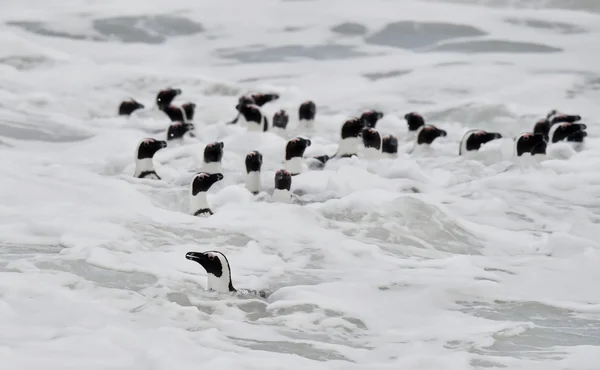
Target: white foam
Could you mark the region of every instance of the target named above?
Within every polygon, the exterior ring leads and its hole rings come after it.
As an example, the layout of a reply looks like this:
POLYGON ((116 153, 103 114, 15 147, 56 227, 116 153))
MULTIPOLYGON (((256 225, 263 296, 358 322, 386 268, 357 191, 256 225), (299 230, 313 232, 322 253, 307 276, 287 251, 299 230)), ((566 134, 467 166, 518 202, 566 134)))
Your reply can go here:
POLYGON ((201 172, 206 172, 210 174, 221 173, 223 172, 223 170, 221 162, 208 162, 210 163, 203 162, 202 169, 201 167, 201 172))
POLYGON ((271 198, 273 202, 286 203, 291 203, 292 201, 292 194, 289 190, 285 189, 275 189, 274 188, 273 193, 271 198))
POLYGON ((286 159, 284 162, 284 168, 293 175, 302 173, 306 171, 307 170, 307 166, 304 162, 303 158, 301 157, 295 157, 287 161, 286 159))
POLYGON ((338 148, 336 155, 338 156, 349 155, 357 155, 359 150, 359 145, 362 145, 360 138, 346 138, 340 140, 338 148))

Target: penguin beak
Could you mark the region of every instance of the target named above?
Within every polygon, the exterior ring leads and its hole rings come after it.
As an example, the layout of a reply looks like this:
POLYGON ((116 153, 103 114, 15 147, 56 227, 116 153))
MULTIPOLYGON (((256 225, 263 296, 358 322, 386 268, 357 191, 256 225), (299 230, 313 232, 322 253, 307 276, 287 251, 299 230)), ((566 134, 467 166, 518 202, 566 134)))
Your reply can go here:
POLYGON ((186 259, 198 262, 203 260, 207 258, 206 257, 204 253, 198 252, 187 252, 185 258, 186 256, 186 259))
POLYGON ((161 150, 162 148, 166 148, 167 146, 167 142, 165 141, 159 141, 160 146, 161 150))
POLYGON ((502 137, 503 136, 499 133, 495 133, 494 136, 495 139, 501 139, 502 137))
POLYGON ((174 89, 174 91, 176 95, 180 95, 182 94, 182 90, 180 89, 174 89))
POLYGON ((222 173, 215 173, 210 175, 211 181, 212 179, 214 183, 215 182, 223 180, 224 176, 222 173))
POLYGON ((440 130, 440 135, 441 137, 445 137, 447 136, 447 132, 444 130, 440 130))
POLYGON ((306 139, 306 145, 307 147, 311 146, 311 140, 310 139, 306 139))
POLYGON ((581 130, 585 130, 587 129, 587 125, 583 124, 579 124, 580 131, 581 130))

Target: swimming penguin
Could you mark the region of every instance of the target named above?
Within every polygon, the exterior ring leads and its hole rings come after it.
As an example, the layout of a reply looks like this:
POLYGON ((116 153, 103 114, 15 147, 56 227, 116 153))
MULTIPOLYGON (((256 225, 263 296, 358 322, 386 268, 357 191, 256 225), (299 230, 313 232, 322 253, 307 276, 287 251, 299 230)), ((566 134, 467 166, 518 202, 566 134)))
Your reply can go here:
POLYGON ((164 111, 164 109, 170 106, 174 99, 178 96, 182 94, 182 89, 176 89, 169 87, 158 92, 156 99, 156 105, 159 109, 164 111))
POLYGON ((549 130, 547 136, 550 140, 546 140, 550 143, 556 143, 560 141, 564 141, 578 143, 583 143, 584 139, 587 135, 586 128, 588 127, 582 123, 563 122, 552 125, 549 130))
POLYGON ((546 155, 547 144, 542 134, 535 134, 528 132, 526 132, 521 134, 515 138, 514 151, 515 156, 521 156, 526 153, 533 155, 546 155))
POLYGON ((470 151, 477 151, 485 144, 493 140, 500 139, 503 137, 500 133, 488 132, 484 130, 468 130, 463 136, 460 143, 459 148, 459 155, 462 155, 470 151))
POLYGON ((375 128, 376 125, 379 120, 384 117, 384 114, 379 111, 371 110, 363 113, 360 118, 364 121, 365 127, 370 128, 375 128))
POLYGON ((272 201, 276 202, 287 203, 291 203, 293 200, 291 191, 292 175, 286 170, 282 169, 275 172, 275 184, 273 193, 272 197, 272 201))
POLYGON ((379 133, 375 128, 365 127, 362 132, 362 138, 364 147, 362 151, 365 158, 375 159, 381 157, 382 149, 382 139, 379 133))
POLYGON ((285 131, 289 122, 289 116, 285 110, 281 109, 280 110, 274 113, 272 120, 272 126, 273 128, 277 128, 285 131))
POLYGON ((398 148, 398 140, 395 136, 391 135, 387 135, 382 138, 382 153, 389 157, 395 157, 397 156, 398 148))
POLYGON ((266 116, 262 112, 259 106, 252 104, 247 105, 240 106, 240 113, 244 118, 247 124, 248 131, 258 132, 262 131, 264 132, 268 131, 268 120, 266 116))
POLYGON ((424 119, 419 113, 415 112, 406 113, 404 117, 407 123, 409 133, 410 132, 416 132, 417 130, 425 125, 425 121, 424 119))
POLYGON ((533 133, 536 134, 542 134, 547 142, 549 141, 549 136, 548 136, 550 129, 551 124, 550 123, 548 119, 539 119, 535 124, 533 129, 533 133))
POLYGON ((254 195, 256 195, 260 192, 261 184, 261 169, 263 161, 263 156, 259 151, 255 150, 249 153, 248 153, 245 159, 246 175, 246 183, 245 187, 254 195))
POLYGON ((214 142, 206 145, 204 151, 203 156, 203 160, 204 164, 202 168, 202 172, 213 173, 218 173, 222 172, 222 165, 221 163, 223 155, 224 143, 222 142, 214 142))
POLYGON ((546 119, 549 121, 550 125, 554 125, 553 124, 566 122, 573 123, 578 121, 582 119, 580 115, 574 115, 562 113, 555 109, 553 109, 547 114, 546 119))
POLYGON ((260 107, 269 102, 279 99, 279 94, 273 93, 264 94, 258 93, 253 94, 249 94, 241 96, 238 100, 238 104, 235 107, 239 114, 228 124, 244 123, 245 119, 240 110, 243 106, 248 105, 256 105, 260 107), (239 121, 241 117, 243 120, 239 121))
POLYGON ((347 158, 358 155, 359 149, 361 142, 360 138, 364 127, 363 121, 359 118, 350 118, 342 125, 341 134, 341 139, 336 153, 332 156, 325 155, 311 158, 316 160, 309 164, 309 168, 314 169, 318 168, 320 163, 321 168, 330 160, 334 158, 347 158))
POLYGON ((164 108, 163 111, 169 118, 173 123, 178 121, 182 122, 187 123, 192 121, 195 113, 196 103, 188 102, 183 104, 183 105, 179 107, 174 105, 170 105, 164 108))
POLYGON ((204 217, 214 215, 208 203, 207 196, 207 192, 211 187, 215 183, 222 180, 225 177, 220 173, 216 173, 210 174, 205 172, 201 172, 194 175, 190 184, 189 192, 190 200, 190 206, 189 211, 191 215, 204 217))
POLYGON ((238 290, 232 285, 231 268, 227 258, 223 253, 216 251, 206 251, 204 252, 190 252, 186 253, 186 259, 193 261, 201 265, 207 273, 207 290, 214 291, 220 293, 228 293, 239 292, 237 293, 256 295, 266 299, 267 295, 266 291, 258 291, 242 289, 238 290))
POLYGON ((130 115, 136 110, 140 109, 144 109, 144 105, 138 102, 132 98, 129 99, 124 101, 119 105, 118 112, 119 115, 125 115, 129 116, 130 115))
POLYGON ((298 111, 299 123, 305 125, 309 128, 312 128, 314 125, 314 121, 316 114, 316 104, 312 101, 304 101, 299 107, 298 111))
POLYGON ((291 173, 292 176, 294 176, 304 172, 304 163, 303 156, 305 151, 307 147, 311 146, 311 140, 300 137, 296 137, 288 141, 285 150, 285 162, 284 166, 287 171, 291 173))
POLYGON ((173 122, 169 127, 167 131, 167 141, 175 140, 178 139, 182 139, 187 133, 191 137, 195 137, 194 131, 195 127, 193 123, 173 122))
POLYGON ((417 145, 422 145, 424 144, 429 145, 433 143, 433 141, 439 137, 446 137, 448 133, 444 130, 442 130, 433 125, 425 124, 427 125, 422 126, 417 130, 416 141, 417 145))
POLYGON ((145 138, 136 146, 136 157, 134 177, 138 178, 142 178, 160 180, 161 178, 156 172, 154 168, 153 159, 154 154, 160 150, 167 147, 167 141, 160 141, 153 138, 145 138))

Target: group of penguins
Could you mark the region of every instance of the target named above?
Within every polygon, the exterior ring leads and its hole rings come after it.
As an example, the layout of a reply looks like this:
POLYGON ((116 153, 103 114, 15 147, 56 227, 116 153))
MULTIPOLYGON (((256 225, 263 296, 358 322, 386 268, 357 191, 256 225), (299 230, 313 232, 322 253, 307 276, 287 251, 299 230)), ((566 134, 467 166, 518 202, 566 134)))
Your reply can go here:
MULTIPOLYGON (((311 140, 298 136, 289 140, 285 148, 284 168, 275 172, 275 186, 271 199, 275 202, 292 202, 291 186, 293 177, 307 170, 321 169, 331 160, 356 156, 371 158, 396 157, 398 150, 398 139, 393 135, 382 136, 376 129, 376 124, 384 115, 381 111, 369 110, 344 122, 341 128, 341 136, 337 152, 331 156, 326 154, 310 158, 304 158, 304 152, 311 144, 311 140)), ((186 102, 178 106, 172 103, 176 97, 182 94, 182 90, 169 87, 158 92, 154 105, 171 120, 165 141, 152 138, 143 139, 137 146, 134 177, 161 180, 154 168, 153 159, 154 154, 167 146, 168 141, 181 140, 186 136, 195 137, 194 118, 196 103, 186 102)), ((587 133, 585 124, 580 122, 581 116, 551 110, 546 116, 535 123, 532 131, 522 133, 514 138, 514 155, 545 155, 549 143, 568 142, 581 149, 587 133)), ((221 163, 224 147, 223 141, 206 144, 203 157, 204 165, 201 172, 195 174, 190 183, 190 213, 197 217, 214 215, 207 200, 207 193, 213 184, 223 179, 221 163)), ((245 125, 248 131, 265 132, 270 130, 284 132, 288 127, 289 115, 283 108, 275 112, 269 125, 269 120, 260 107, 279 98, 279 93, 256 93, 241 96, 236 106, 237 115, 229 124, 245 125)), ((231 281, 231 269, 226 256, 218 251, 188 252, 185 257, 200 264, 206 270, 208 278, 207 289, 219 292, 237 292, 231 281)), ((414 139, 415 146, 432 144, 436 139, 448 135, 445 131, 425 122, 424 118, 415 111, 403 115, 408 127, 408 136, 414 139)), ((500 133, 481 130, 469 130, 463 136, 459 145, 458 155, 476 152, 489 142, 503 137, 500 133)), ((256 196, 260 190, 260 173, 264 155, 255 150, 248 153, 245 158, 246 176, 246 189, 256 196)), ((299 106, 298 113, 299 127, 310 131, 314 126, 317 110, 314 101, 306 101, 299 106)), ((144 105, 133 99, 127 99, 119 105, 118 113, 122 116, 131 116, 136 111, 145 109, 144 105)), ((266 298, 266 292, 251 292, 266 298)))

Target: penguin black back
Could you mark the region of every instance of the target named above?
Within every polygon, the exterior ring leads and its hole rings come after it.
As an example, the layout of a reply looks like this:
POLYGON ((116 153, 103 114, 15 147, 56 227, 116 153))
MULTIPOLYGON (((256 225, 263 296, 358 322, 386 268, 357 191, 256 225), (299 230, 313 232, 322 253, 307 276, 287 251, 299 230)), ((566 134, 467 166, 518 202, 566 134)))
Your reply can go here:
POLYGON ((299 120, 314 120, 314 119, 316 115, 316 104, 312 101, 307 101, 300 104, 298 112, 299 120))

